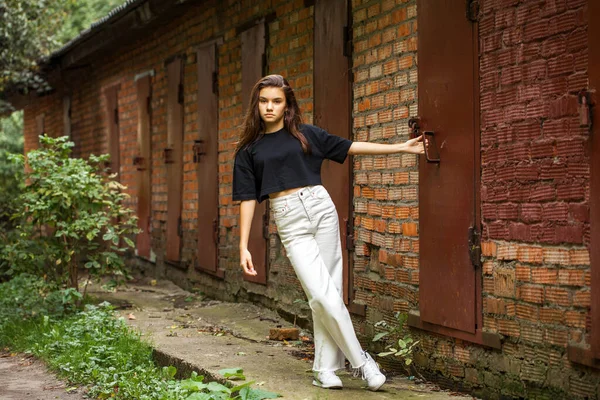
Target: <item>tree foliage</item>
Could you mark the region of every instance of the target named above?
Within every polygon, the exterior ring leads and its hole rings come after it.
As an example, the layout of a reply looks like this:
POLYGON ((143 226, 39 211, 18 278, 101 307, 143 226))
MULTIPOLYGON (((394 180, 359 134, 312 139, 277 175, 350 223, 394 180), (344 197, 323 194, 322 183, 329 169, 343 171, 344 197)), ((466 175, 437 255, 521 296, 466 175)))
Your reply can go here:
MULTIPOLYGON (((9 262, 8 274, 28 273, 43 277, 58 284, 78 289, 78 271, 84 266, 92 277, 110 274, 118 278, 126 275, 124 261, 121 256, 133 243, 129 236, 138 232, 136 216, 122 204, 127 195, 123 193, 124 187, 103 172, 102 165, 108 160, 108 156, 90 156, 88 160, 69 157, 74 144, 65 137, 55 139, 45 136, 41 136, 41 148, 28 152, 25 178, 27 183, 18 199, 18 207, 16 215, 20 220, 16 229, 17 235, 4 249, 4 256, 9 262)), ((23 155, 11 156, 22 168, 26 160, 23 155)))
POLYGON ((0 120, 0 231, 10 229, 10 216, 14 212, 15 204, 15 200, 19 193, 19 187, 22 176, 22 169, 18 166, 8 160, 9 154, 19 154, 23 152, 23 112, 14 112, 11 116, 0 120))
MULTIPOLYGON (((123 2, 123 0, 0 0, 0 94, 10 87, 14 90, 25 92, 33 91, 44 92, 51 88, 40 72, 39 61, 43 60, 81 32, 89 27, 91 23, 104 16, 113 8, 123 2)), ((0 99, 0 114, 11 109, 10 105, 0 99)))

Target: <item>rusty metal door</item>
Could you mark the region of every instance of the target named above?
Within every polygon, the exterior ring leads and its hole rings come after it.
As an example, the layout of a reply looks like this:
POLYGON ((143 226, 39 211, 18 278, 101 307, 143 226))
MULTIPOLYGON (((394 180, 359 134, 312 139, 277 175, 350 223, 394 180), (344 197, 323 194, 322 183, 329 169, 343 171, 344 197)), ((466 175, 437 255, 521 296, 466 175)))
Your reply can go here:
POLYGON ((107 146, 110 157, 109 167, 111 174, 117 173, 116 181, 120 181, 120 155, 119 122, 118 99, 118 92, 121 86, 117 84, 109 87, 104 91, 106 108, 106 118, 108 131, 107 142, 107 146))
POLYGON ((598 39, 600 32, 600 24, 591 22, 600 18, 600 2, 589 0, 588 5, 588 38, 589 54, 588 58, 589 86, 591 97, 591 103, 595 109, 594 121, 590 121, 592 125, 591 144, 591 163, 590 214, 591 234, 589 247, 591 267, 591 331, 589 337, 593 357, 600 360, 600 124, 598 108, 598 90, 600 90, 600 43, 598 39))
POLYGON ((43 113, 36 116, 36 133, 38 137, 36 141, 36 145, 40 143, 39 138, 39 136, 43 136, 45 132, 45 114, 43 113))
POLYGON ((138 227, 141 231, 136 238, 136 250, 139 257, 150 258, 151 246, 151 237, 150 233, 151 221, 151 142, 151 75, 147 73, 136 78, 137 103, 138 117, 137 140, 137 154, 134 160, 134 164, 137 170, 136 176, 137 186, 137 205, 138 227))
POLYGON ((183 176, 183 105, 184 101, 183 74, 183 57, 177 57, 166 62, 168 84, 167 91, 167 146, 164 150, 163 155, 167 171, 167 205, 166 260, 175 263, 179 263, 182 238, 182 198, 183 176))
POLYGON ((219 215, 218 204, 218 193, 219 189, 218 176, 218 95, 216 42, 197 48, 197 72, 198 90, 197 94, 198 108, 198 138, 194 146, 193 159, 197 166, 198 190, 198 231, 197 266, 204 271, 216 273, 218 262, 218 219, 219 215))
MULTIPOLYGON (((265 23, 258 23, 258 24, 242 32, 241 31, 242 57, 242 97, 243 113, 244 115, 249 104, 249 99, 252 89, 255 84, 263 75, 265 67, 265 50, 266 46, 265 29, 265 23)), ((257 272, 256 276, 244 275, 244 279, 253 282, 263 284, 267 284, 268 244, 268 199, 256 205, 251 227, 248 247, 251 254, 254 266, 257 272)))
POLYGON ((442 0, 433 2, 422 0, 417 3, 419 51, 418 76, 418 105, 421 132, 431 131, 435 140, 431 145, 432 154, 438 151, 440 163, 427 162, 421 157, 419 167, 419 210, 420 280, 419 293, 420 317, 422 322, 474 334, 479 320, 476 315, 477 305, 476 266, 471 262, 470 231, 475 241, 480 230, 478 191, 479 157, 477 37, 476 25, 466 17, 464 0, 442 0))
MULTIPOLYGON (((314 14, 314 124, 334 135, 351 139, 351 55, 350 31, 347 0, 316 0, 314 14)), ((341 165, 326 159, 322 168, 323 183, 330 194, 338 212, 342 239, 344 273, 343 274, 343 296, 346 304, 350 304, 353 298, 352 275, 352 258, 350 252, 353 248, 352 205, 352 164, 350 160, 341 165)))

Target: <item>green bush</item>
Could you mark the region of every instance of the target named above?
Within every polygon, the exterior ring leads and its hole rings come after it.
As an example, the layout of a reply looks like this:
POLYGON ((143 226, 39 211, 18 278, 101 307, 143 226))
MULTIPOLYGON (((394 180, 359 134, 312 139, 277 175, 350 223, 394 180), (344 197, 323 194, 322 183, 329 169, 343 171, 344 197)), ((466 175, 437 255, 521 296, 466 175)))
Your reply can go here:
MULTIPOLYGON (((64 285, 78 289, 78 272, 80 267, 85 267, 91 277, 111 274, 119 279, 127 275, 122 254, 134 244, 129 236, 138 232, 136 217, 122 203, 127 196, 123 191, 124 187, 105 173, 102 167, 109 157, 90 155, 89 160, 69 157, 74 144, 65 137, 55 138, 40 136, 41 148, 28 152, 25 176, 26 183, 18 199, 16 236, 3 250, 4 257, 10 262, 8 274, 27 273, 43 277, 60 287, 64 285)), ((23 169, 26 157, 12 154, 11 159, 23 169)))
MULTIPOLYGON (((44 360, 48 366, 73 384, 87 386, 88 397, 98 399, 183 400, 258 400, 277 397, 279 395, 251 387, 252 381, 235 387, 228 387, 216 382, 205 383, 203 377, 193 373, 189 379, 181 381, 175 380, 176 369, 172 366, 160 368, 154 364, 151 344, 141 340, 141 334, 129 327, 122 318, 117 317, 109 303, 103 303, 98 306, 87 305, 84 311, 76 311, 72 301, 80 294, 73 289, 55 291, 39 278, 22 275, 0 285, 0 347, 7 347, 13 351, 28 352, 44 360)), ((242 369, 234 368, 220 372, 226 377, 233 379, 245 379, 242 369)))

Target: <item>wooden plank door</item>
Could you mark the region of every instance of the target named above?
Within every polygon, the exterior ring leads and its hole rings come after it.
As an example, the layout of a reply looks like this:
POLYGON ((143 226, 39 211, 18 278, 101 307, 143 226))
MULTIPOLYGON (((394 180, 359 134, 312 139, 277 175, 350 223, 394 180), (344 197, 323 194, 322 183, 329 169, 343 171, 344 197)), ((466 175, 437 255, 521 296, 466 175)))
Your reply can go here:
POLYGON ((167 83, 168 87, 167 102, 167 147, 164 151, 163 155, 167 171, 167 207, 166 260, 177 264, 180 260, 180 255, 182 239, 182 222, 181 218, 182 212, 183 168, 183 120, 184 116, 183 109, 183 57, 176 57, 167 62, 167 83))
MULTIPOLYGON (((249 104, 250 96, 253 87, 259 79, 263 77, 264 69, 264 62, 266 43, 264 22, 258 24, 246 30, 241 33, 242 57, 242 95, 243 113, 244 115, 249 104)), ((244 274, 244 280, 262 284, 267 284, 268 244, 268 199, 261 203, 256 205, 251 227, 248 246, 257 275, 251 276, 244 274)))
POLYGON ((597 21, 600 17, 600 3, 596 0, 588 0, 588 40, 589 52, 588 59, 589 89, 594 112, 592 124, 591 143, 591 165, 590 210, 590 220, 591 228, 589 245, 591 268, 591 305, 590 312, 591 318, 590 341, 592 357, 600 360, 600 114, 598 110, 598 104, 600 85, 600 42, 598 38, 600 34, 600 24, 596 23, 592 24, 591 21, 597 21))
POLYGON ((467 19, 464 0, 445 0, 435 1, 419 0, 417 4, 419 49, 418 54, 418 103, 421 131, 433 131, 440 158, 440 164, 427 162, 421 156, 419 167, 419 211, 420 276, 419 299, 421 321, 433 326, 448 328, 473 335, 481 325, 481 310, 478 306, 477 271, 470 259, 469 230, 474 227, 480 233, 479 200, 479 157, 477 33, 476 24, 467 19))
POLYGON ((105 112, 108 130, 107 135, 107 146, 110 159, 108 166, 111 174, 117 174, 116 180, 120 182, 120 145, 119 122, 118 99, 118 93, 120 89, 120 85, 118 84, 106 88, 104 92, 105 100, 105 112))
POLYGON ((147 73, 136 78, 137 104, 138 116, 137 139, 137 154, 134 161, 137 171, 136 175, 137 189, 137 205, 138 227, 141 231, 136 238, 136 252, 139 257, 150 258, 151 254, 151 237, 150 233, 151 221, 151 176, 152 172, 151 147, 151 75, 147 73))
POLYGON ((197 266, 202 270, 213 273, 217 273, 218 259, 218 233, 219 203, 218 194, 219 190, 218 175, 218 95, 217 68, 217 45, 213 42, 197 49, 197 74, 198 90, 197 94, 198 108, 198 138, 194 147, 194 161, 197 167, 198 189, 198 221, 197 266))
MULTIPOLYGON (((317 0, 314 9, 314 123, 331 134, 352 140, 351 127, 351 46, 348 46, 349 32, 348 0, 317 0)), ((353 248, 352 206, 353 202, 352 177, 352 162, 348 159, 343 165, 325 159, 322 169, 322 179, 336 207, 339 217, 343 254, 343 296, 346 304, 350 304, 353 297, 352 276, 352 258, 350 252, 353 248)))

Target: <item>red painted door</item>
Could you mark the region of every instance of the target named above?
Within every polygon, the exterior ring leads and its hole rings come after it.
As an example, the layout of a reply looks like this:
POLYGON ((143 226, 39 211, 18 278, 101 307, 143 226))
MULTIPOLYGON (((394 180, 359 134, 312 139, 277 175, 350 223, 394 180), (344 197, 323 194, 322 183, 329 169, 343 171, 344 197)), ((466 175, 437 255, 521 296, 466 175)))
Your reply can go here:
POLYGON ((107 141, 108 152, 110 156, 109 168, 111 174, 117 174, 116 180, 120 182, 120 155, 119 122, 118 99, 118 92, 120 88, 119 84, 108 87, 104 92, 106 109, 105 109, 108 132, 107 141))
POLYGON ((137 171, 136 175, 137 187, 137 205, 138 227, 141 231, 136 238, 136 251, 138 256, 146 258, 150 258, 151 248, 150 221, 151 205, 151 138, 150 134, 151 130, 151 77, 148 73, 136 79, 138 120, 137 137, 137 155, 134 161, 137 171))
POLYGON ((197 166, 198 190, 198 221, 197 266, 204 271, 217 273, 218 241, 218 193, 219 189, 218 182, 218 89, 216 77, 217 71, 217 47, 215 43, 210 43, 197 49, 197 71, 198 91, 197 95, 198 107, 198 137, 194 149, 194 160, 197 166))
POLYGON ((181 218, 182 210, 183 164, 183 60, 180 56, 167 63, 167 83, 168 87, 167 102, 167 146, 163 154, 167 172, 167 207, 166 260, 177 264, 180 260, 182 236, 182 222, 181 218))
POLYGON ((418 28, 418 77, 418 103, 421 131, 433 131, 441 163, 429 163, 421 156, 419 167, 419 216, 420 274, 419 300, 421 321, 431 325, 473 334, 480 325, 477 306, 477 271, 470 259, 469 233, 470 227, 480 231, 478 191, 479 157, 478 97, 477 34, 476 25, 467 19, 464 0, 450 0, 430 1, 422 0, 417 2, 418 28))
MULTIPOLYGON (((314 14, 314 124, 334 135, 351 139, 351 56, 347 42, 349 38, 349 29, 348 4, 347 0, 316 0, 314 14)), ((352 262, 351 253, 353 242, 352 214, 353 194, 352 186, 351 159, 342 164, 326 160, 323 165, 322 172, 323 185, 327 188, 338 211, 342 242, 344 270, 343 295, 345 301, 348 305, 353 298, 352 277, 352 262)))
MULTIPOLYGON (((247 109, 252 88, 263 75, 264 69, 264 59, 266 43, 265 32, 265 23, 259 23, 241 33, 242 53, 242 93, 243 115, 247 109)), ((252 256, 254 266, 257 272, 256 276, 244 275, 244 279, 253 282, 263 284, 267 284, 267 266, 268 260, 267 256, 268 242, 268 199, 256 205, 251 227, 248 248, 252 256)))

